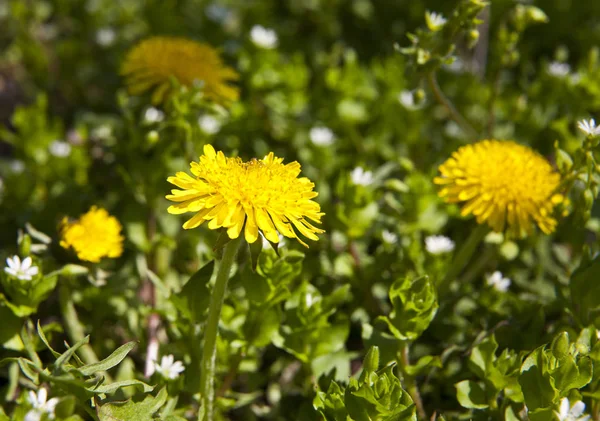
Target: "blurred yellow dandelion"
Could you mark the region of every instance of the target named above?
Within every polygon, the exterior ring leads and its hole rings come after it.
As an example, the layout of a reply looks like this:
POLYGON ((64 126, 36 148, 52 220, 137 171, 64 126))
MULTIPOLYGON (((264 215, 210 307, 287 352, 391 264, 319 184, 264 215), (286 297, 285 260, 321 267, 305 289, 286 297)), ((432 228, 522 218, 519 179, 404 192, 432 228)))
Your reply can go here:
POLYGON ((171 88, 171 77, 175 78, 183 85, 190 87, 197 81, 203 83, 203 92, 207 98, 221 104, 225 104, 238 99, 239 93, 237 88, 230 83, 238 79, 238 74, 231 68, 226 66, 216 50, 211 46, 183 38, 171 37, 153 37, 142 41, 131 49, 124 60, 120 73, 125 76, 130 93, 137 95, 153 89, 152 102, 156 104, 163 101, 171 88))
POLYGON ((302 168, 298 162, 282 164, 283 160, 270 153, 262 160, 254 159, 245 163, 239 158, 227 158, 221 151, 217 152, 211 145, 206 145, 199 161, 190 164, 193 177, 184 172, 179 172, 174 176, 169 177, 167 181, 182 189, 173 189, 166 198, 177 203, 168 208, 168 213, 177 214, 196 212, 194 216, 182 225, 184 229, 196 228, 207 220, 209 229, 226 228, 228 236, 233 239, 238 237, 244 227, 244 236, 248 243, 253 243, 259 238, 259 230, 271 243, 279 243, 279 234, 289 238, 296 238, 302 245, 307 246, 300 238, 296 232, 311 240, 318 240, 317 234, 325 232, 308 222, 321 223, 321 213, 319 204, 311 200, 319 194, 313 191, 314 184, 306 177, 297 178, 302 168))
POLYGON ((83 261, 99 262, 102 257, 117 258, 122 254, 123 248, 123 238, 121 234, 122 227, 118 220, 104 209, 94 206, 85 214, 81 215, 79 219, 71 222, 65 217, 61 224, 61 239, 60 244, 64 249, 73 248, 79 259, 83 261))
POLYGON ((484 140, 475 144, 461 147, 439 167, 441 176, 435 178, 433 182, 441 186, 439 196, 449 203, 464 203, 461 213, 464 217, 472 213, 480 224, 486 223, 496 232, 504 231, 506 226, 509 235, 518 237, 531 232, 535 222, 544 233, 549 234, 555 230, 557 222, 553 215, 554 207, 565 199, 557 191, 561 180, 548 161, 534 150, 511 141, 484 140))

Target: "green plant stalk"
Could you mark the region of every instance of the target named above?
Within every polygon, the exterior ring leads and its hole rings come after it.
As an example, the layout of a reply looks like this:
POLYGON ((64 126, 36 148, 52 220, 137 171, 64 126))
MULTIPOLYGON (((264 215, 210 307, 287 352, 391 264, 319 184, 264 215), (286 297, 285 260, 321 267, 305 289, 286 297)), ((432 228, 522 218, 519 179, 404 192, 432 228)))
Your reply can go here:
MULTIPOLYGON (((72 345, 84 339, 85 335, 85 330, 79 319, 72 299, 70 290, 63 284, 59 289, 59 298, 61 311, 68 335, 72 342, 72 345)), ((99 360, 93 349, 89 344, 84 344, 79 350, 83 361, 87 364, 97 363, 99 360)))
POLYGON ((427 416, 419 390, 415 378, 406 372, 405 367, 410 366, 409 349, 409 342, 403 342, 398 357, 402 374, 402 379, 404 383, 404 386, 411 397, 415 405, 419 419, 427 420, 427 416))
POLYGON ((214 421, 214 386, 216 359, 216 343, 218 332, 218 327, 220 316, 228 281, 233 263, 238 249, 242 239, 241 235, 236 239, 231 240, 225 247, 222 259, 219 265, 214 287, 211 296, 209 311, 204 333, 204 346, 201 364, 201 373, 200 390, 203 407, 199 412, 198 421, 214 421))
POLYGON ((427 75, 427 79, 429 86, 438 102, 446 108, 451 117, 472 140, 479 140, 479 134, 471 125, 460 113, 452 103, 445 95, 441 89, 438 83, 434 72, 432 72, 427 75))
POLYGON ((438 287, 438 296, 443 296, 448 291, 450 284, 460 273, 470 260, 480 244, 489 231, 488 225, 483 224, 479 224, 471 233, 465 242, 461 247, 453 260, 453 262, 442 281, 438 287))

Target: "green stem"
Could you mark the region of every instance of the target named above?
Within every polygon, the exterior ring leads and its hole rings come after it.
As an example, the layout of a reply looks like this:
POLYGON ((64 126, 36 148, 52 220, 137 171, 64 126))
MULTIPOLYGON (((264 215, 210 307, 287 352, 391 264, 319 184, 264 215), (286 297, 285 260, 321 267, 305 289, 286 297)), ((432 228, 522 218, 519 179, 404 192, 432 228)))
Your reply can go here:
POLYGON ((220 315, 230 273, 237 251, 241 242, 241 236, 236 239, 230 241, 225 247, 222 259, 219 265, 214 287, 211 296, 209 311, 204 333, 204 346, 201 365, 201 379, 200 390, 203 407, 199 414, 198 421, 213 421, 214 417, 214 385, 216 358, 216 344, 220 315))
MULTIPOLYGON (((79 319, 72 299, 70 290, 63 284, 59 289, 59 298, 61 311, 66 327, 68 335, 73 344, 74 344, 84 339, 85 335, 85 330, 79 319)), ((89 344, 84 344, 79 350, 83 361, 87 364, 97 363, 99 360, 93 349, 89 344)))
POLYGON ((454 258, 452 264, 447 272, 445 277, 439 285, 438 290, 438 295, 442 296, 447 293, 451 282, 458 276, 466 265, 470 260, 481 242, 489 231, 487 225, 482 224, 477 226, 471 233, 454 258))
POLYGON ((431 90, 439 103, 446 108, 451 117, 472 140, 476 140, 480 137, 478 133, 471 125, 460 113, 442 91, 438 83, 434 72, 432 72, 427 75, 427 80, 431 90))
POLYGON ((405 388, 410 395, 416 407, 419 419, 426 420, 427 416, 423 403, 415 378, 406 372, 405 368, 410 365, 409 350, 409 342, 404 342, 401 347, 399 355, 400 368, 402 373, 405 388))

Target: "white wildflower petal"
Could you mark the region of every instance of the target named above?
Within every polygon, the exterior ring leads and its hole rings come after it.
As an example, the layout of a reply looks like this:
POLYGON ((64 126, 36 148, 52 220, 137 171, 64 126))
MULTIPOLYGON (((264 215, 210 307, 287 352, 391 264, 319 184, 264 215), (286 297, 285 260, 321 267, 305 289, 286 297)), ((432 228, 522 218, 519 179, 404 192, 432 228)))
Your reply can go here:
POLYGON ((577 401, 572 407, 569 412, 574 417, 580 417, 583 413, 585 409, 585 404, 581 401, 577 401))
POLYGON ((582 120, 578 122, 578 128, 588 135, 594 136, 596 135, 600 135, 600 126, 597 127, 594 119, 590 119, 589 121, 585 120, 582 120))
POLYGON ((570 407, 570 404, 568 398, 565 398, 561 399, 560 404, 559 415, 560 421, 565 421, 568 415, 570 407))
POLYGON ((325 127, 312 127, 309 133, 309 137, 312 143, 318 146, 330 146, 334 141, 335 137, 333 133, 329 128, 325 127))
POLYGON ((256 46, 267 49, 272 49, 276 47, 278 42, 278 37, 274 30, 266 28, 260 25, 256 25, 251 28, 250 35, 251 40, 256 46))
POLYGON ((59 140, 54 140, 49 146, 49 150, 52 155, 58 158, 64 158, 70 155, 72 149, 71 145, 67 142, 59 140))
POLYGON ((27 412, 27 413, 25 416, 24 421, 40 421, 42 416, 42 413, 37 410, 34 409, 27 412))
POLYGON ((358 185, 367 186, 373 183, 373 173, 370 171, 366 171, 361 167, 356 167, 351 173, 351 179, 353 184, 358 185))
POLYGON ((202 131, 207 134, 212 135, 218 133, 221 128, 221 123, 215 117, 208 115, 202 115, 198 120, 198 124, 202 131))
POLYGON ((548 67, 548 73, 553 76, 560 78, 562 78, 566 76, 570 73, 571 69, 571 68, 567 63, 555 62, 557 61, 550 63, 548 67))
POLYGON ((32 264, 32 260, 29 256, 24 259, 23 260, 21 264, 21 270, 26 271, 30 268, 32 264))
POLYGON ((425 242, 426 250, 431 254, 436 255, 441 254, 448 253, 454 250, 455 244, 450 238, 440 235, 434 235, 426 237, 425 242))
POLYGON ((37 404, 37 396, 35 392, 33 391, 28 391, 27 400, 29 403, 31 405, 35 407, 37 404))

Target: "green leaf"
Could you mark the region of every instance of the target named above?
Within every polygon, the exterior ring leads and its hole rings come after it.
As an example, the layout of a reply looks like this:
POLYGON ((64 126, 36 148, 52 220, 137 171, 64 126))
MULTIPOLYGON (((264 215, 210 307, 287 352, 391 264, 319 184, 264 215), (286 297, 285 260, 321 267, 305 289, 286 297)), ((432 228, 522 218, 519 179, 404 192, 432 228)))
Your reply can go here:
POLYGON ((210 299, 210 290, 208 286, 214 270, 215 262, 212 260, 192 275, 179 294, 170 296, 170 299, 173 303, 186 317, 190 317, 193 322, 202 322, 209 305, 210 299))
POLYGON ((539 408, 545 408, 551 406, 558 394, 549 376, 544 374, 543 370, 545 359, 543 354, 544 346, 538 348, 529 355, 523 363, 520 371, 519 382, 528 408, 533 411, 539 408))
POLYGON ((53 349, 49 343, 42 328, 40 324, 40 321, 38 319, 37 326, 37 330, 38 334, 42 341, 45 345, 51 352, 54 356, 56 358, 58 358, 61 354, 53 349))
POLYGON ((103 360, 96 363, 89 364, 79 368, 75 370, 84 376, 89 376, 101 371, 105 371, 119 364, 138 343, 135 341, 131 341, 121 346, 114 351, 110 356, 103 360))
POLYGON ((457 398, 459 402, 464 408, 477 409, 483 409, 488 408, 486 394, 482 387, 477 383, 469 380, 458 382, 455 386, 457 390, 457 398))
POLYGON ((66 363, 70 360, 78 349, 82 346, 89 343, 89 335, 71 347, 57 358, 56 362, 54 363, 55 369, 59 369, 66 363))
POLYGON ((164 405, 168 397, 166 388, 162 388, 156 397, 148 395, 140 402, 135 402, 131 400, 123 402, 111 402, 100 405, 97 409, 97 414, 100 421, 147 421, 152 419, 154 414, 164 405))
POLYGON ((434 367, 441 368, 442 364, 441 360, 439 356, 434 356, 428 355, 420 358, 415 364, 406 366, 404 367, 404 371, 411 376, 415 376, 423 374, 428 370, 434 367))
POLYGON ((134 386, 139 389, 144 393, 148 393, 152 391, 154 387, 147 384, 141 381, 133 379, 115 382, 105 385, 101 385, 89 387, 85 389, 91 392, 98 394, 111 394, 122 388, 127 387, 134 386))
POLYGON ((414 340, 420 336, 427 328, 435 316, 438 308, 436 289, 427 276, 422 276, 413 280, 406 278, 400 279, 394 282, 390 288, 389 295, 393 306, 393 310, 389 317, 385 316, 378 317, 377 320, 386 323, 392 334, 399 340, 414 340))

